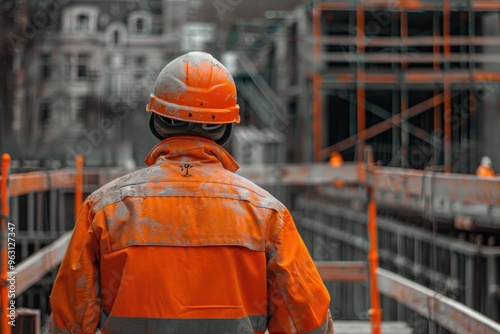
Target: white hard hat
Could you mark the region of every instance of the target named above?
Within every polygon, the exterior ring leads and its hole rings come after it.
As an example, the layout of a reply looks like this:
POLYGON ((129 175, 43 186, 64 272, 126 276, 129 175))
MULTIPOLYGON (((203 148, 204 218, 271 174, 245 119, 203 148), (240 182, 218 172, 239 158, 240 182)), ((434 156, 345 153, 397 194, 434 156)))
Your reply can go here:
POLYGON ((482 165, 490 167, 492 166, 492 162, 490 158, 487 156, 483 156, 481 160, 481 165, 482 165))

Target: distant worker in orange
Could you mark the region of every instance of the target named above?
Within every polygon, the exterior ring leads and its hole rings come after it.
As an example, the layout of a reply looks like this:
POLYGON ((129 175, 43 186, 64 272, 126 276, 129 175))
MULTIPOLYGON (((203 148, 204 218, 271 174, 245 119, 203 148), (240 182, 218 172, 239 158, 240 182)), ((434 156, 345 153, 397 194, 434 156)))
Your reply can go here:
POLYGON ((476 171, 476 175, 479 177, 491 177, 495 176, 495 172, 492 166, 492 163, 491 159, 487 156, 483 156, 481 160, 481 162, 476 171))
MULTIPOLYGON (((329 161, 329 166, 333 168, 337 168, 342 166, 344 162, 342 156, 339 152, 335 151, 331 153, 329 161)), ((339 179, 332 181, 332 185, 337 188, 342 188, 344 185, 344 181, 340 179, 339 179)))
POLYGON ((332 167, 338 167, 342 166, 344 161, 342 156, 339 152, 335 151, 330 155, 329 164, 332 167))
POLYGON ((286 207, 268 193, 235 173, 239 166, 221 146, 229 139, 233 123, 240 122, 236 88, 232 77, 225 67, 210 55, 202 52, 192 52, 173 60, 159 74, 147 108, 151 112, 150 129, 161 142, 151 150, 145 161, 149 167, 133 172, 106 185, 89 196, 84 203, 74 230, 72 238, 56 278, 51 296, 52 315, 49 324, 49 333, 94 333, 98 327, 103 334, 208 333, 220 334, 247 333, 333 333, 333 325, 329 309, 330 297, 286 207))

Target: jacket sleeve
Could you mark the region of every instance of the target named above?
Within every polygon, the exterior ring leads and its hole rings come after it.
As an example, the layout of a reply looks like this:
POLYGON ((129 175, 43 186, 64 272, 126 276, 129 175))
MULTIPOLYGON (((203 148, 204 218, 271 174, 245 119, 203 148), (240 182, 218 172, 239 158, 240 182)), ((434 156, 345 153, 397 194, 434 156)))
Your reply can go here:
POLYGON ((269 227, 268 236, 270 243, 267 248, 268 263, 267 267, 268 283, 268 330, 270 334, 279 333, 303 333, 326 334, 333 333, 333 325, 329 310, 330 296, 326 289, 310 255, 296 228, 290 213, 286 209, 284 215, 275 226, 269 227))
POLYGON ((94 334, 98 325, 100 313, 100 303, 98 298, 99 290, 99 244, 92 228, 93 216, 88 200, 83 205, 74 229, 73 234, 56 278, 50 298, 52 314, 49 320, 49 334, 71 333, 94 334))

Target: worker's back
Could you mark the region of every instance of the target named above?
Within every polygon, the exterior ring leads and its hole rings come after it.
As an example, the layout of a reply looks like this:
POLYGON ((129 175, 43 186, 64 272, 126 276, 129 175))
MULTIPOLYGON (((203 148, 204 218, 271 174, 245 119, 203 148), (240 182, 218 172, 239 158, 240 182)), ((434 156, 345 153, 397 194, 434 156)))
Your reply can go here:
POLYGON ((265 246, 270 244, 283 221, 284 208, 261 189, 223 168, 215 156, 204 155, 203 146, 192 149, 188 156, 166 157, 157 164, 115 181, 90 197, 95 212, 100 215, 94 228, 101 244, 101 290, 108 290, 103 307, 108 319, 102 330, 119 333, 136 328, 130 333, 140 333, 146 321, 158 333, 171 325, 185 333, 207 332, 208 327, 214 333, 236 333, 239 327, 265 331, 267 310, 266 261, 265 246), (122 285, 117 292, 114 277, 120 277, 122 285), (206 321, 205 318, 218 318, 218 322, 206 321), (198 157, 205 162, 192 161, 198 157))
MULTIPOLYGON (((135 172, 114 181, 92 194, 86 202, 88 217, 79 217, 91 232, 84 235, 81 244, 98 243, 98 249, 93 249, 99 265, 100 278, 91 283, 100 285, 101 304, 100 324, 102 333, 263 333, 268 327, 270 332, 303 332, 319 328, 326 319, 329 297, 297 232, 287 209, 265 191, 230 170, 238 167, 230 156, 217 145, 209 140, 193 137, 175 137, 160 143, 149 158, 152 166, 135 172)), ((75 277, 85 287, 87 278, 96 274, 88 269, 75 277)), ((54 288, 52 299, 60 300, 67 291, 54 288)))

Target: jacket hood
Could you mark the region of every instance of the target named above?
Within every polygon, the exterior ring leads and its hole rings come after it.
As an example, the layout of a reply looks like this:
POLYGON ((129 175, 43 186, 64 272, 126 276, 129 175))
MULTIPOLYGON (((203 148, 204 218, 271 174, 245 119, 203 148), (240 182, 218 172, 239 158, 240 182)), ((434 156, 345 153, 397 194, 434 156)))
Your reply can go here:
POLYGON ((150 151, 145 160, 145 163, 149 166, 153 165, 160 160, 180 160, 187 157, 193 161, 204 161, 205 163, 216 162, 220 162, 224 168, 232 172, 234 172, 239 169, 239 165, 227 151, 213 141, 201 137, 189 136, 175 136, 164 140, 159 143, 150 151))

